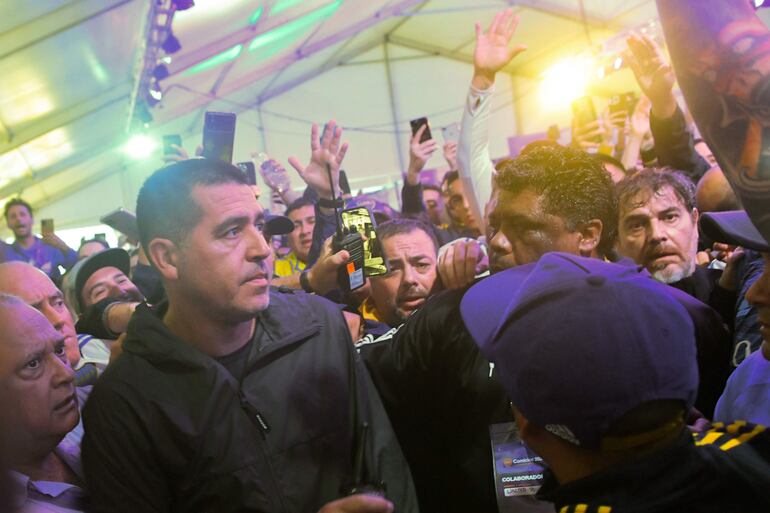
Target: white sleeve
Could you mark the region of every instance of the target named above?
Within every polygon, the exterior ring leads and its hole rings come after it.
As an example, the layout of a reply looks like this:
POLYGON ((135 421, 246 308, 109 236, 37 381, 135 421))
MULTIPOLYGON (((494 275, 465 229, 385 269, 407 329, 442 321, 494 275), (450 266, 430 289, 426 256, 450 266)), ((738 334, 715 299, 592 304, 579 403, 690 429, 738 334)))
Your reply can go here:
POLYGON ((492 182, 495 170, 490 158, 489 147, 489 119, 491 111, 491 99, 495 89, 493 85, 485 90, 479 90, 471 86, 467 97, 463 115, 457 153, 459 173, 469 197, 473 214, 479 219, 479 225, 483 230, 483 210, 491 195, 492 189, 492 182))

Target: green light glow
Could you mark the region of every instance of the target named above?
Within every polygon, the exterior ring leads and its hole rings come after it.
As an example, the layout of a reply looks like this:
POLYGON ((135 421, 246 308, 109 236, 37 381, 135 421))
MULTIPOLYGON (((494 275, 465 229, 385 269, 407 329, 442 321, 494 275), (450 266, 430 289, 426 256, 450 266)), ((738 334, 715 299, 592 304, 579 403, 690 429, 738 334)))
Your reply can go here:
POLYGON ((239 44, 221 53, 199 63, 191 67, 184 72, 184 75, 190 75, 215 67, 232 60, 239 56, 243 48, 243 44, 239 44))
POLYGON ((280 0, 271 8, 270 13, 271 16, 281 12, 295 6, 295 5, 300 4, 303 0, 280 0))
POLYGON ((249 19, 248 22, 249 25, 253 25, 257 23, 257 22, 260 18, 263 12, 263 8, 261 5, 260 7, 256 9, 249 19))
POLYGON ((325 6, 315 10, 300 18, 275 28, 256 37, 250 44, 248 50, 253 51, 264 47, 278 40, 285 38, 314 24, 329 17, 339 8, 343 0, 337 0, 325 6))

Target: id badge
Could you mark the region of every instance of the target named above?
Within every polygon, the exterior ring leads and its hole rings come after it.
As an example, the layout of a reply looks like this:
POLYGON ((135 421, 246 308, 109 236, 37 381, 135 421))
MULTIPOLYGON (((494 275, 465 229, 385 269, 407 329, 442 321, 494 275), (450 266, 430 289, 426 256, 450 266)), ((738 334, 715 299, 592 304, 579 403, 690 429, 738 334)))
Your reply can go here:
POLYGON ((544 480, 545 462, 523 443, 519 435, 517 425, 512 422, 489 425, 493 456, 494 476, 499 513, 554 513, 555 509, 552 503, 537 500, 534 496, 542 485, 544 480))

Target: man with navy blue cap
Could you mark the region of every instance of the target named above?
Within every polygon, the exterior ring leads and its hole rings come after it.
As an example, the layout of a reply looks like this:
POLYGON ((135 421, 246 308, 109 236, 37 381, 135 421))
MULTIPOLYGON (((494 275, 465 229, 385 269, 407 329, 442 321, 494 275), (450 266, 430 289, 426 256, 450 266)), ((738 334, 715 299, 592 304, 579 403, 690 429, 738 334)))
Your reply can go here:
POLYGON ((509 396, 522 439, 550 466, 538 498, 555 503, 556 511, 592 513, 694 511, 749 512, 770 511, 770 465, 764 458, 770 448, 770 439, 764 427, 739 422, 726 426, 718 424, 711 430, 694 438, 685 426, 685 415, 693 405, 698 388, 695 331, 689 313, 664 285, 654 281, 645 271, 564 253, 549 253, 535 263, 505 271, 478 283, 466 293, 461 306, 462 317, 482 353, 497 366, 499 378, 509 396))

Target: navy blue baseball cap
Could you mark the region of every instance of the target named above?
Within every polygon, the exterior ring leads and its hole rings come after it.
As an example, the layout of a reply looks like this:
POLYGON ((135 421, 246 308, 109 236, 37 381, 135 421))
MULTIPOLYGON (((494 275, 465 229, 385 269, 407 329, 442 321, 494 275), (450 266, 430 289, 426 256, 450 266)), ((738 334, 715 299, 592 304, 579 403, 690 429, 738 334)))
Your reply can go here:
POLYGON ((700 225, 703 233, 713 241, 726 243, 762 252, 770 252, 770 245, 755 227, 744 210, 703 213, 700 218, 700 225))
POLYGON ((467 291, 461 303, 461 313, 468 330, 486 358, 495 364, 495 369, 514 406, 531 422, 572 443, 589 448, 599 448, 603 437, 615 421, 641 404, 656 400, 681 400, 687 411, 694 404, 698 386, 695 334, 691 317, 683 306, 667 292, 668 286, 654 281, 644 269, 563 253, 548 253, 535 263, 512 268, 482 280, 467 291))

